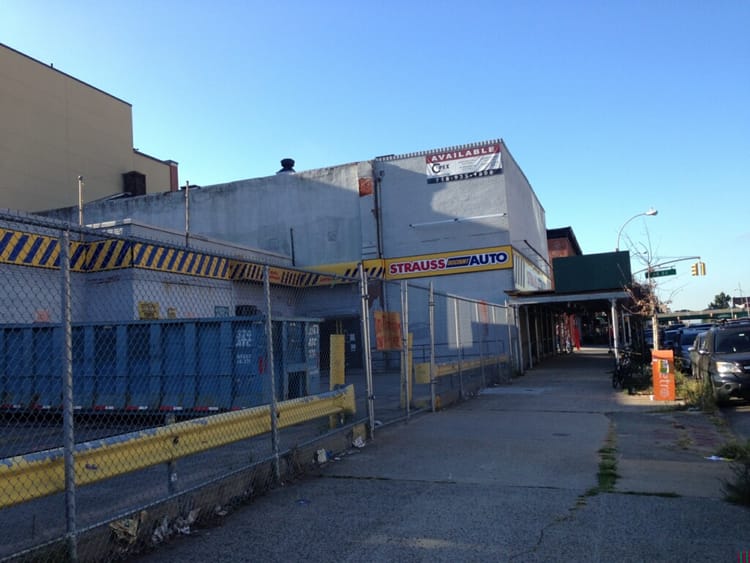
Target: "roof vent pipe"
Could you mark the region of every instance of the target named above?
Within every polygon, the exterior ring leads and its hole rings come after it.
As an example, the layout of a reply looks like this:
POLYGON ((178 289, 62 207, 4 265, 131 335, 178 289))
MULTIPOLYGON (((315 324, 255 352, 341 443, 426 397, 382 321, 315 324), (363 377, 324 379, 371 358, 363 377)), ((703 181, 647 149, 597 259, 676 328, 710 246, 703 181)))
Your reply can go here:
POLYGON ((291 174, 295 173, 294 167, 295 163, 294 159, 289 158, 285 158, 280 161, 282 168, 276 174, 291 174))

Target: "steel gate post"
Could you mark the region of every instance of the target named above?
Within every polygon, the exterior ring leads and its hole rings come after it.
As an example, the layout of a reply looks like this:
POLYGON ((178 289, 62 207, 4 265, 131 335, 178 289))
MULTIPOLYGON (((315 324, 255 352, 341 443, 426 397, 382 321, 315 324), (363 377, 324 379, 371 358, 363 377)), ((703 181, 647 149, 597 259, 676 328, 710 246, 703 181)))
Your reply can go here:
POLYGON ((269 265, 264 265, 264 289, 266 305, 266 343, 267 347, 269 375, 271 384, 270 403, 270 411, 272 435, 272 447, 274 462, 274 476, 277 483, 281 480, 278 427, 277 412, 276 382, 275 371, 273 328, 271 313, 271 302, 269 272, 269 265))
POLYGON ((74 451, 75 447, 74 426, 73 369, 72 346, 72 318, 70 262, 70 230, 65 230, 61 234, 60 254, 59 258, 62 282, 62 297, 61 304, 63 336, 64 340, 62 348, 63 410, 64 469, 65 491, 66 523, 66 538, 69 559, 74 562, 78 561, 77 545, 75 468, 74 451))
POLYGON ((434 413, 436 409, 436 393, 435 388, 436 384, 435 373, 435 334, 434 311, 435 307, 433 282, 429 282, 429 319, 430 341, 430 391, 431 409, 434 413))
POLYGON ((361 304, 361 326, 363 342, 364 369, 365 369, 367 393, 367 405, 369 433, 369 439, 374 439, 375 416, 374 401, 374 395, 372 373, 371 344, 369 309, 369 300, 367 276, 361 261, 359 265, 360 282, 361 304))

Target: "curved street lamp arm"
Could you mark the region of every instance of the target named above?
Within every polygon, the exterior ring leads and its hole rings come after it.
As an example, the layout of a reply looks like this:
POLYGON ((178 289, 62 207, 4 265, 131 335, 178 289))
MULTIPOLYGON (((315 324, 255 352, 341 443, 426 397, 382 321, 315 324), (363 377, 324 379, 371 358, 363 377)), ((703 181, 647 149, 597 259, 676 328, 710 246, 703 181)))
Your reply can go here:
POLYGON ((692 260, 699 260, 702 258, 699 256, 690 256, 688 257, 683 257, 651 265, 648 267, 637 271, 632 274, 633 275, 644 272, 653 270, 653 269, 662 267, 671 264, 683 261, 692 260))
POLYGON ((627 224, 638 217, 643 216, 654 216, 658 214, 658 210, 651 208, 645 212, 639 213, 633 216, 623 223, 618 232, 616 246, 616 251, 619 251, 619 247, 620 239, 622 232, 627 224))

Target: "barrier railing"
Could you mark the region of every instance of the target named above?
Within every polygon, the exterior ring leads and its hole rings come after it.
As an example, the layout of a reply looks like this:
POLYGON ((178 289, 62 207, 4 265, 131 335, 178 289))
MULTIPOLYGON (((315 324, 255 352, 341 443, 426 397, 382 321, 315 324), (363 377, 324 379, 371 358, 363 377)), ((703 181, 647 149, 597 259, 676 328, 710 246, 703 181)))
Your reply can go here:
MULTIPOLYGON (((86 485, 163 463, 171 462, 186 456, 242 440, 262 435, 271 431, 271 406, 265 405, 243 410, 219 414, 77 444, 74 450, 76 485, 86 485)), ((63 447, 0 460, 0 508, 13 505, 63 491, 65 487, 63 447)), ((354 386, 349 386, 317 395, 279 402, 276 413, 278 427, 284 428, 323 417, 341 414, 355 414, 354 386)))
MULTIPOLYGON (((438 378, 457 374, 462 371, 468 371, 474 369, 481 369, 482 367, 501 366, 507 364, 508 360, 508 355, 497 356, 457 362, 440 363, 435 365, 435 372, 434 377, 438 378)), ((428 362, 414 364, 415 382, 421 384, 430 384, 430 363, 428 362)))

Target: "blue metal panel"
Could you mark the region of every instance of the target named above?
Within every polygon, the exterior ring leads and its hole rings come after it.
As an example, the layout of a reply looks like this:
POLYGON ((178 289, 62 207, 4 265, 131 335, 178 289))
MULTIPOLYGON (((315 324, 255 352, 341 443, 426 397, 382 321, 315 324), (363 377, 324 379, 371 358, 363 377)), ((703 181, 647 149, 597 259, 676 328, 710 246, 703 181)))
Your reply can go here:
POLYGON ((152 323, 139 323, 126 326, 127 338, 127 397, 125 409, 137 411, 141 410, 158 409, 161 397, 161 383, 159 375, 153 375, 151 369, 151 331, 152 323))
POLYGON ((202 411, 214 411, 228 408, 231 403, 232 380, 231 373, 221 372, 222 362, 222 352, 226 353, 231 345, 230 341, 222 342, 223 331, 220 322, 204 322, 197 322, 197 347, 198 351, 197 360, 198 367, 197 394, 195 410, 202 411))
POLYGON ((94 326, 94 351, 95 385, 94 409, 102 411, 120 409, 124 407, 127 388, 127 379, 120 364, 123 363, 121 358, 124 354, 126 334, 122 325, 94 326))
POLYGON ((162 331, 161 348, 163 356, 163 370, 164 376, 162 393, 161 408, 166 411, 192 409, 195 403, 195 370, 194 366, 195 352, 194 342, 195 338, 194 324, 176 323, 162 324, 162 331))
POLYGON ((149 323, 150 334, 149 337, 149 361, 150 365, 149 372, 152 375, 159 375, 163 374, 163 369, 162 365, 163 357, 161 353, 161 339, 163 324, 161 323, 149 323))
POLYGON ((267 392, 264 392, 264 383, 263 374, 265 346, 265 329, 263 321, 238 320, 233 323, 233 369, 234 377, 233 381, 232 408, 243 408, 260 405, 270 401, 270 397, 266 398, 267 392))
POLYGON ((62 408, 62 380, 65 366, 62 360, 62 331, 60 327, 49 326, 32 328, 32 356, 34 380, 34 393, 30 407, 44 410, 62 408))
POLYGON ((92 326, 73 326, 72 331, 73 375, 73 400, 74 408, 78 410, 83 409, 87 410, 93 407, 94 401, 96 379, 94 365, 94 331, 92 326))
POLYGON ((6 398, 4 402, 10 409, 26 408, 30 406, 33 393, 33 381, 31 355, 31 331, 20 326, 5 328, 4 348, 2 352, 5 357, 5 373, 7 378, 5 388, 6 398))
POLYGON ((233 342, 233 323, 227 320, 220 323, 219 356, 219 363, 216 367, 220 375, 231 375, 233 362, 231 353, 233 342))

